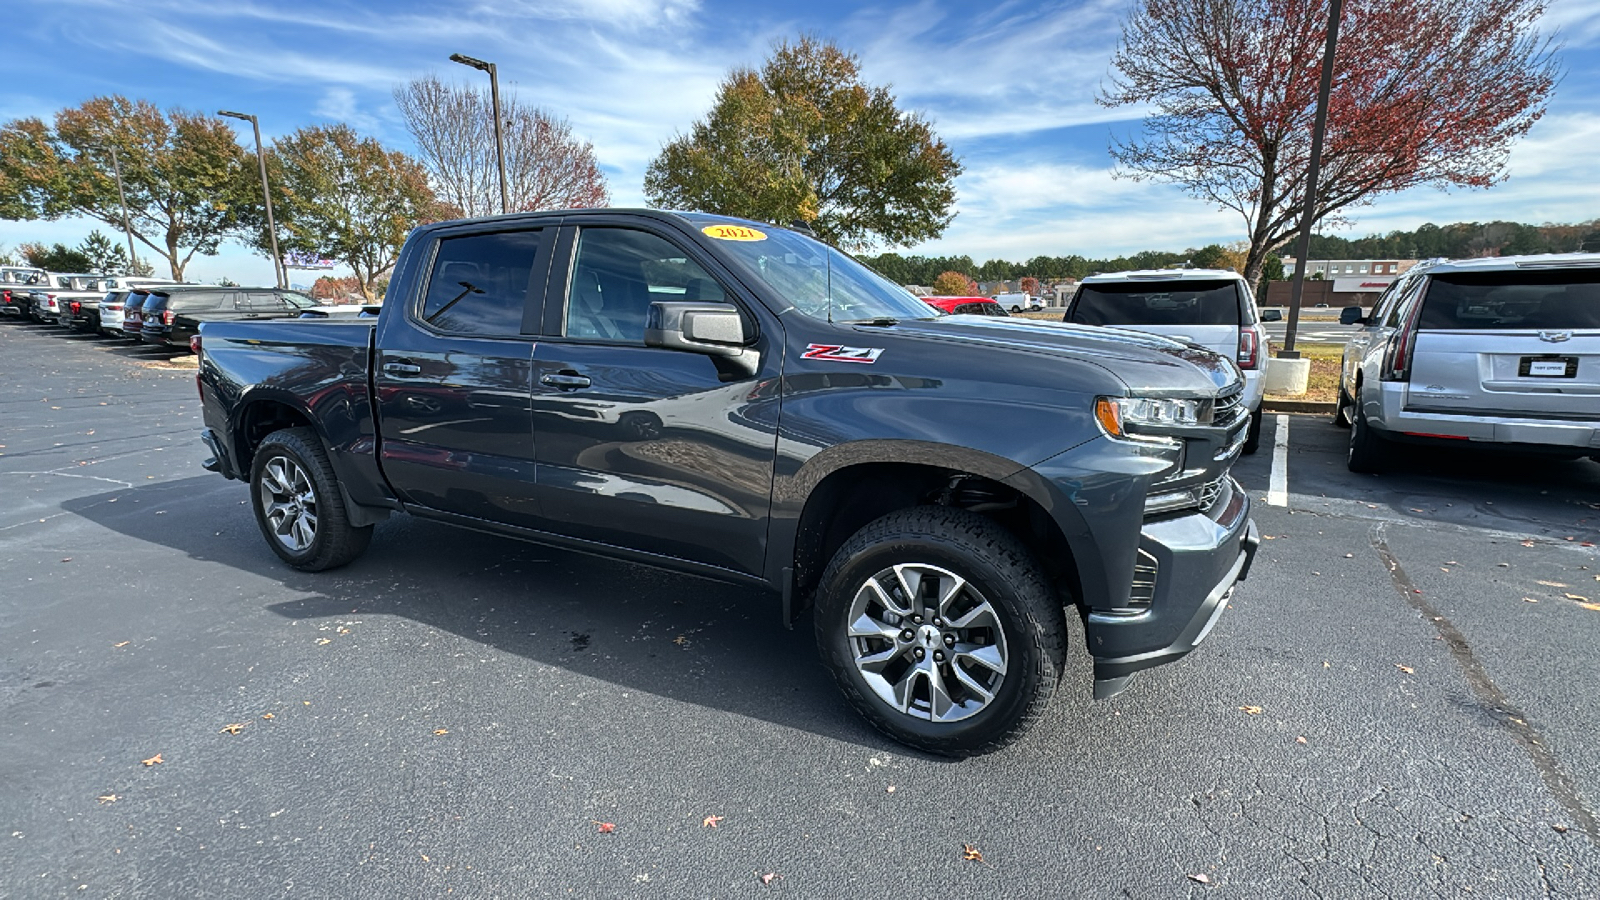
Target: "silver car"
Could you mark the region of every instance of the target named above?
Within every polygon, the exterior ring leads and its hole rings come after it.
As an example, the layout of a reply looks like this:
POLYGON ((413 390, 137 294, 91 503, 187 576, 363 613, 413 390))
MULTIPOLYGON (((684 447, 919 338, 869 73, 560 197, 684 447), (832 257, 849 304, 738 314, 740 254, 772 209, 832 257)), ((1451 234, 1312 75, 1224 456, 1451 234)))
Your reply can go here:
POLYGON ((1351 427, 1348 466, 1353 472, 1378 472, 1389 458, 1392 441, 1452 446, 1475 444, 1576 458, 1588 455, 1600 461, 1600 253, 1432 261, 1419 264, 1390 286, 1367 316, 1359 306, 1343 310, 1340 322, 1364 326, 1344 349, 1335 424, 1351 427))

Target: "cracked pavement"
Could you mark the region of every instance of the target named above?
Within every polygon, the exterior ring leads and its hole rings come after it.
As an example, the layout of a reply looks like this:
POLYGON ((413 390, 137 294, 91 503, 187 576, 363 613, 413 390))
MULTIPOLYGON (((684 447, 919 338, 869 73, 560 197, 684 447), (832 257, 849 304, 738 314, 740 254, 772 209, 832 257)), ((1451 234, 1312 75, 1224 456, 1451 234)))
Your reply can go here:
POLYGON ((1203 647, 1186 660, 1141 675, 1121 697, 1094 703, 1080 633, 1055 703, 1034 733, 1002 753, 958 763, 924 757, 881 738, 848 709, 817 662, 807 628, 782 629, 776 597, 399 517, 379 526, 369 554, 337 572, 309 576, 281 566, 255 530, 244 485, 202 471, 193 376, 141 365, 151 352, 11 322, 0 324, 0 896, 25 897, 240 895, 594 897, 802 896, 1363 897, 1592 897, 1600 895, 1600 847, 1589 830, 1600 798, 1600 692, 1595 691, 1600 615, 1564 594, 1598 599, 1600 464, 1403 453, 1393 474, 1357 477, 1343 470, 1342 432, 1313 417, 1290 417, 1288 509, 1265 505, 1270 453, 1238 466, 1266 541, 1253 571, 1203 647))

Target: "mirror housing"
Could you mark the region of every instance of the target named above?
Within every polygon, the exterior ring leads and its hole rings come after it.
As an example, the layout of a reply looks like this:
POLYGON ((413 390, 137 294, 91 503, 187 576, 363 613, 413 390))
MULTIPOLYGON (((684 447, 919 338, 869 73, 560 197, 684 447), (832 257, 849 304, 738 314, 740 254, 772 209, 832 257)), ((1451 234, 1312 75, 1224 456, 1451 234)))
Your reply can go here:
POLYGON ((754 337, 747 333, 743 317, 736 306, 726 303, 657 301, 650 304, 643 340, 646 346, 702 354, 725 360, 734 368, 745 375, 753 375, 758 368, 759 354, 746 344, 754 337))
POLYGON ((1362 307, 1358 306, 1344 307, 1340 312, 1339 323, 1343 325, 1359 324, 1363 325, 1368 324, 1364 315, 1362 307))
POLYGON ((1274 322, 1283 321, 1283 314, 1281 310, 1275 308, 1271 308, 1262 311, 1260 317, 1261 322, 1274 322))

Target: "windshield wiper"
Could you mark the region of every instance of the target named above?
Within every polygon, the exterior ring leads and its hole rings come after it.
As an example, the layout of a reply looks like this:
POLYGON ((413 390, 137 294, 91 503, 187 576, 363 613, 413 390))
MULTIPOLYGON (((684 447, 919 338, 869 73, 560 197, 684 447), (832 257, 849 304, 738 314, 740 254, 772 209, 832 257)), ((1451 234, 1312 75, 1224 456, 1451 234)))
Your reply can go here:
POLYGON ((886 316, 878 316, 876 317, 844 321, 839 324, 862 325, 881 327, 897 325, 899 320, 895 318, 886 316))

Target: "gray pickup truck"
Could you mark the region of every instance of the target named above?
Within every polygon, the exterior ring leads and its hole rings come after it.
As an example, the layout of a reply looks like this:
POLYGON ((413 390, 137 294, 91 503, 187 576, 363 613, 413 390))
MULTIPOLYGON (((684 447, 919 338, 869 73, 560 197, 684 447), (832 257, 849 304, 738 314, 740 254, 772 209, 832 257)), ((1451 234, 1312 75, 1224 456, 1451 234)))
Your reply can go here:
POLYGON ((845 695, 874 726, 916 748, 957 756, 995 750, 1040 716, 1065 666, 1068 612, 1083 620, 1098 697, 1117 693, 1137 671, 1183 657, 1210 632, 1259 545, 1247 495, 1228 474, 1249 432, 1243 379, 1234 361, 1193 345, 1129 331, 940 313, 839 251, 789 229, 722 217, 637 210, 587 210, 440 223, 415 230, 400 255, 386 302, 376 317, 206 323, 197 341, 209 469, 250 484, 250 501, 267 546, 292 567, 315 571, 352 562, 369 543, 374 524, 395 512, 744 584, 779 599, 788 622, 810 607, 820 653, 845 695))

